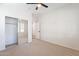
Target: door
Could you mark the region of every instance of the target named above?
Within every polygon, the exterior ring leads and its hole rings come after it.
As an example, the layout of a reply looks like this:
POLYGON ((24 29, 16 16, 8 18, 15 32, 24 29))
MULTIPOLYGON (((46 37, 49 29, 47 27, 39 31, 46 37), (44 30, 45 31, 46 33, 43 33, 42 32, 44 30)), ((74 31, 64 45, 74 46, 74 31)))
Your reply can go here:
POLYGON ((18 35, 19 33, 18 39, 19 37, 18 41, 18 44, 23 44, 28 42, 28 21, 26 20, 20 20, 19 23, 19 30, 18 35))
POLYGON ((7 17, 6 15, 5 20, 5 31, 6 37, 5 44, 7 45, 11 45, 17 43, 18 37, 18 19, 10 17, 7 17))
POLYGON ((33 39, 40 39, 40 23, 38 22, 33 22, 33 39))

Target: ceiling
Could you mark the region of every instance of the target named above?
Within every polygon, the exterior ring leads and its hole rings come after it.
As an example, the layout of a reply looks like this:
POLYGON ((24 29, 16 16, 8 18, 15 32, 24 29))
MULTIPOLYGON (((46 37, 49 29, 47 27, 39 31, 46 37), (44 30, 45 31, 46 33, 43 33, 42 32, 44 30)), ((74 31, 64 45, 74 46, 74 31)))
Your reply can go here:
POLYGON ((35 11, 36 5, 30 5, 32 4, 28 5, 30 10, 31 8, 33 11, 33 13, 37 13, 44 14, 50 11, 52 11, 56 9, 57 8, 63 7, 67 5, 69 5, 69 3, 43 3, 49 6, 47 7, 49 8, 42 7, 44 6, 42 6, 38 8, 40 9, 36 10, 35 11))

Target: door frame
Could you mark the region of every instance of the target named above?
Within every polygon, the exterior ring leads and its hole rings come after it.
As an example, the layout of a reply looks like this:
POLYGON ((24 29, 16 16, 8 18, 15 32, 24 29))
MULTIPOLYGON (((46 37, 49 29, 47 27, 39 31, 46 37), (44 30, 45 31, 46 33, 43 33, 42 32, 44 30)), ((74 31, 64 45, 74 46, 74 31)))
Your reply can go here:
MULTIPOLYGON (((39 18, 39 15, 36 13, 32 13, 32 19, 33 17, 32 26, 32 37, 33 35, 33 24, 36 22, 40 23, 39 24, 39 32, 38 30, 39 34, 39 39, 41 39, 41 22, 39 18)), ((31 37, 33 38, 31 39, 37 39, 35 38, 31 37)))
MULTIPOLYGON (((24 25, 24 31, 25 31, 25 24, 27 23, 27 40, 26 40, 26 43, 28 43, 28 20, 20 19, 18 22, 19 24, 18 27, 21 23, 25 23, 24 25), (25 22, 27 22, 25 23, 25 22)), ((21 28, 19 27, 20 30, 18 31, 18 36, 20 38, 23 38, 19 36, 23 33, 21 32, 21 28)), ((19 41, 18 42, 19 42, 19 41)), ((19 43, 18 43, 19 44, 19 43)))
MULTIPOLYGON (((17 45, 18 45, 18 20, 20 19, 13 17, 9 16, 5 16, 5 21, 6 21, 6 17, 17 19, 17 42, 12 44, 8 45, 5 44, 6 49, 8 46, 17 45)), ((6 34, 5 32, 5 36, 6 37, 6 34)), ((5 23, 6 26, 6 22, 5 23)), ((5 38, 5 40, 7 39, 5 38)), ((5 28, 5 30, 6 30, 6 29, 5 28)))

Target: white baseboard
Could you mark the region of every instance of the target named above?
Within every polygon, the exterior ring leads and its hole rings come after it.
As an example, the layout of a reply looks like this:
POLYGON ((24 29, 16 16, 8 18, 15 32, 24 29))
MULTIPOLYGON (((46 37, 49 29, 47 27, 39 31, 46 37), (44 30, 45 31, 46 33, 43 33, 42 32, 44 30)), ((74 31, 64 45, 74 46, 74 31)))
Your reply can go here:
MULTIPOLYGON (((73 48, 66 45, 61 44, 48 40, 47 39, 45 40, 43 39, 43 41, 45 41, 52 44, 54 44, 59 46, 61 46, 66 48, 68 48, 73 50, 79 51, 79 49, 76 48, 73 48)), ((41 39, 42 40, 42 39, 41 39)))
POLYGON ((0 51, 2 51, 6 49, 7 48, 1 48, 0 51))

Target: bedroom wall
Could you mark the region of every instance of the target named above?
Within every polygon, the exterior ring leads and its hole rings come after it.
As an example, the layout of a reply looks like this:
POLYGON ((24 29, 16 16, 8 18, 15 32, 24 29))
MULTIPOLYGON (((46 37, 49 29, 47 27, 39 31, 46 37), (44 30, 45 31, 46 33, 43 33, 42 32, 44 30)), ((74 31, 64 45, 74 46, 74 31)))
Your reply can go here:
POLYGON ((9 3, 3 3, 1 4, 0 5, 0 50, 6 49, 5 48, 5 38, 6 40, 5 35, 5 16, 7 16, 16 18, 21 19, 28 20, 28 42, 32 42, 32 18, 31 14, 32 10, 29 10, 27 5, 22 3, 18 3, 20 4, 16 3, 10 4, 12 3, 8 4, 9 3))
POLYGON ((41 27, 40 25, 41 29, 41 34, 40 32, 41 36, 41 40, 43 40, 53 43, 66 47, 74 49, 79 50, 79 4, 70 4, 72 5, 68 5, 60 8, 56 8, 55 10, 52 10, 45 14, 40 17, 41 27))

